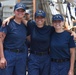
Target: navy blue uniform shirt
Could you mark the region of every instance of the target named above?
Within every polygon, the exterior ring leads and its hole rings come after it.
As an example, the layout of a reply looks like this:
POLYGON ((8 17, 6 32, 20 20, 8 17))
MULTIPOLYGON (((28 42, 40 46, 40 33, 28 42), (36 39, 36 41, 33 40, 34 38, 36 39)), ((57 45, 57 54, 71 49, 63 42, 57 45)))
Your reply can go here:
POLYGON ((56 33, 56 32, 52 35, 50 47, 51 51, 51 58, 60 59, 70 58, 70 48, 71 48, 75 47, 75 43, 73 39, 73 35, 72 37, 71 34, 69 32, 65 31, 61 33, 56 33))
POLYGON ((26 37, 27 33, 27 31, 25 25, 23 23, 19 24, 18 24, 13 20, 11 20, 8 26, 7 24, 5 27, 1 27, 0 32, 4 32, 6 35, 4 42, 4 47, 10 49, 27 49, 25 42, 26 37))
POLYGON ((28 29, 31 36, 31 46, 30 50, 33 51, 41 52, 46 51, 50 50, 49 49, 50 43, 50 37, 54 31, 54 28, 53 27, 44 25, 42 28, 38 28, 35 22, 33 21, 31 21, 27 23, 28 29))

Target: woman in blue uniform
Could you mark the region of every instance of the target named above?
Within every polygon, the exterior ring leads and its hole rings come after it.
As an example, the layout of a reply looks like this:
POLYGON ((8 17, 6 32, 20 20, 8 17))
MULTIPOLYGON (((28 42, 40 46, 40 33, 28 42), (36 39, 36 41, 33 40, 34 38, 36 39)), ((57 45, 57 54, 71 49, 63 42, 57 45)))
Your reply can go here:
POLYGON ((73 35, 72 37, 71 34, 63 29, 64 24, 64 20, 62 16, 63 15, 57 14, 55 15, 53 15, 52 19, 53 25, 55 29, 55 31, 52 36, 51 39, 50 47, 51 53, 51 64, 50 68, 51 66, 50 75, 74 75, 74 69, 75 55, 75 43, 73 39, 73 35))
POLYGON ((27 25, 29 32, 31 36, 31 40, 30 51, 30 55, 28 59, 29 60, 28 63, 28 75, 49 75, 50 69, 50 54, 49 56, 50 52, 49 49, 50 37, 54 31, 54 28, 50 26, 45 25, 45 22, 46 18, 45 20, 46 15, 44 11, 40 10, 38 10, 37 12, 36 10, 35 17, 35 22, 33 22, 31 21, 27 23, 27 25))
POLYGON ((27 31, 25 26, 21 21, 25 14, 25 9, 26 9, 25 5, 24 5, 21 3, 17 3, 14 8, 14 10, 15 18, 10 21, 9 24, 4 27, 1 27, 0 30, 0 75, 11 75, 13 74, 13 70, 15 71, 14 74, 15 75, 25 75, 26 60, 27 56, 27 47, 25 43, 26 35, 27 35, 27 31))

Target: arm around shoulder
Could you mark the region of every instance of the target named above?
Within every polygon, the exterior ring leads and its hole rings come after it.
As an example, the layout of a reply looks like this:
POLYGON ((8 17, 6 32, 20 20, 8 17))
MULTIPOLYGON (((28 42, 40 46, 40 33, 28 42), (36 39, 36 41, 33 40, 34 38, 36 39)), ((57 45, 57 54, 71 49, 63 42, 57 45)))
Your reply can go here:
POLYGON ((14 14, 13 16, 11 16, 7 18, 2 22, 2 26, 8 25, 10 21, 10 20, 15 18, 14 14), (7 24, 6 25, 6 23, 7 23, 7 24))

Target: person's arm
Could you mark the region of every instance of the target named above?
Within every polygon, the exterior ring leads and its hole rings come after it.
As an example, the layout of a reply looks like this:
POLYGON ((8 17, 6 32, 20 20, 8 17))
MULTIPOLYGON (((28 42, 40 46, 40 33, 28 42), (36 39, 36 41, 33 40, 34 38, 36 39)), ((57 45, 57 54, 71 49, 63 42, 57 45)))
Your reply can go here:
POLYGON ((75 32, 71 30, 66 30, 71 33, 71 37, 72 35, 75 41, 76 39, 76 33, 75 32))
POLYGON ((7 18, 2 22, 2 26, 8 25, 10 21, 10 20, 15 18, 14 14, 13 16, 11 16, 7 18), (7 23, 7 24, 6 25, 6 23, 7 23))
POLYGON ((73 30, 71 33, 71 36, 75 37, 74 38, 75 41, 76 39, 76 34, 73 30))
MULTIPOLYGON (((10 20, 15 18, 15 16, 11 16, 7 18, 2 22, 2 26, 4 27, 4 26, 9 24, 10 20), (7 23, 7 24, 6 25, 6 23, 7 23)), ((22 21, 27 27, 27 22, 23 17, 22 21)))
POLYGON ((7 64, 7 62, 4 55, 3 46, 3 42, 6 35, 5 33, 1 32, 0 33, 0 67, 1 69, 5 68, 5 67, 7 64))
POLYGON ((68 74, 69 75, 74 75, 74 68, 75 56, 75 48, 70 48, 70 56, 71 54, 70 59, 70 68, 68 74))
POLYGON ((75 41, 73 40, 73 36, 69 35, 71 36, 67 38, 69 38, 68 46, 70 49, 70 66, 69 70, 68 75, 74 75, 74 68, 75 56, 75 41))
POLYGON ((28 21, 23 18, 22 21, 27 27, 27 23, 28 21))
POLYGON ((0 58, 3 57, 4 57, 3 48, 3 42, 5 35, 3 32, 0 32, 0 58))

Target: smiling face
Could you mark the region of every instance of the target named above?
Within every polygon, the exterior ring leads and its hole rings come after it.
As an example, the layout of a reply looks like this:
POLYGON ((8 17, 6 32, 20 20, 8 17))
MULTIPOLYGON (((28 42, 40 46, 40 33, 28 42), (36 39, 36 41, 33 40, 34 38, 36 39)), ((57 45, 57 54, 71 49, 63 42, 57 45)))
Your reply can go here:
POLYGON ((54 22, 53 20, 53 25, 56 31, 57 30, 62 30, 64 25, 64 21, 59 20, 55 20, 54 22))
POLYGON ((18 9, 14 11, 15 17, 21 19, 24 17, 25 13, 26 12, 22 9, 18 9))
POLYGON ((36 23, 38 27, 43 27, 44 26, 45 18, 41 16, 39 16, 35 18, 36 23))

